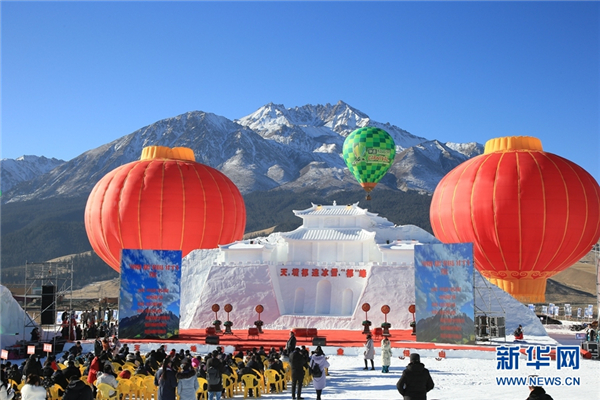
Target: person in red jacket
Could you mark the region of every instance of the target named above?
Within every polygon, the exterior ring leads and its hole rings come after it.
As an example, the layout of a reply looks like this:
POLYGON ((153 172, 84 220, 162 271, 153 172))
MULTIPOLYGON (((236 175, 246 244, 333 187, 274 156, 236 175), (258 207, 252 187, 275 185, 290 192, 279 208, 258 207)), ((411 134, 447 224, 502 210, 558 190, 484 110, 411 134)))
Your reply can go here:
POLYGON ((92 384, 96 381, 97 377, 97 374, 100 369, 101 365, 100 364, 99 357, 94 357, 90 365, 88 375, 88 380, 87 378, 88 383, 92 384))

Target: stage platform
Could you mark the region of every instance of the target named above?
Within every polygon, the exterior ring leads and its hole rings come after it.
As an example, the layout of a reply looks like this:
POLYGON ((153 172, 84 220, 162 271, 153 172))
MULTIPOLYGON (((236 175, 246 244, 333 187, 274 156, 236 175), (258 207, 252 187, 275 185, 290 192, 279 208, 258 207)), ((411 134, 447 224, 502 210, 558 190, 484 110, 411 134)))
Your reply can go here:
MULTIPOLYGON (((264 329, 262 334, 257 335, 248 335, 248 329, 242 330, 232 330, 233 334, 208 335, 204 329, 194 329, 190 330, 181 330, 178 338, 166 339, 121 339, 121 342, 131 344, 149 343, 182 344, 193 344, 202 345, 207 344, 207 337, 218 336, 218 346, 232 346, 239 350, 246 350, 262 346, 266 349, 284 347, 289 337, 290 330, 274 330, 264 329)), ((495 351, 495 346, 475 345, 458 345, 438 343, 430 343, 416 342, 416 337, 412 335, 412 330, 390 330, 390 341, 393 348, 403 349, 452 350, 466 350, 495 351)), ((365 342, 365 336, 361 330, 318 330, 316 338, 325 338, 325 346, 342 348, 355 347, 362 347, 365 342)), ((304 345, 309 348, 316 348, 313 344, 313 337, 304 337, 296 335, 298 347, 304 345)), ((380 342, 384 337, 373 335, 375 347, 380 347, 380 342)))

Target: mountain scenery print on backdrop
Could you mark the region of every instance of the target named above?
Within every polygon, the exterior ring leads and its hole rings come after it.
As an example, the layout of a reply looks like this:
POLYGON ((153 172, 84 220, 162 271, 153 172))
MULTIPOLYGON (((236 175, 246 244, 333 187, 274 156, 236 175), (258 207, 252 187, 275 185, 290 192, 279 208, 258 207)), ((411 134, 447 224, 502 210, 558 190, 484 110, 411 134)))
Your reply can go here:
POLYGON ((432 342, 456 344, 475 344, 474 322, 473 261, 473 243, 463 243, 461 244, 438 244, 414 246, 416 326, 417 342, 432 342))
POLYGON ((119 304, 119 337, 131 339, 152 337, 165 339, 179 335, 181 272, 181 251, 147 250, 141 250, 123 249, 121 256, 121 286, 119 304))

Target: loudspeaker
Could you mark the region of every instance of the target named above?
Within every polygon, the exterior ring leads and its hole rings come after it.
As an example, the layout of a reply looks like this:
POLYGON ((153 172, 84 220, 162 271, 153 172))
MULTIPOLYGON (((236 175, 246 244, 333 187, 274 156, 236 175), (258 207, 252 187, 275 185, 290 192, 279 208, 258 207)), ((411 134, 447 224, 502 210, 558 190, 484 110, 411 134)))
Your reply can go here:
POLYGON ((326 346, 326 338, 324 337, 313 337, 312 341, 312 345, 315 346, 326 346))
POLYGON ((205 343, 208 344, 213 344, 218 345, 219 343, 219 336, 206 336, 205 343))
POLYGON ((55 293, 56 289, 55 286, 45 285, 47 286, 42 286, 41 309, 42 309, 41 318, 41 325, 54 325, 56 316, 55 305, 55 293))

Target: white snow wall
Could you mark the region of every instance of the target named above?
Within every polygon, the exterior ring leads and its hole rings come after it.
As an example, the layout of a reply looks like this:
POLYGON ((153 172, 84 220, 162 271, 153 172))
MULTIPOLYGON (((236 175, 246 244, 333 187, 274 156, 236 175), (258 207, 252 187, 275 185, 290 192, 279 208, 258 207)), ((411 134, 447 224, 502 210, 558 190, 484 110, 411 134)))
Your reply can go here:
POLYGON ((29 340, 32 328, 33 327, 27 328, 24 332, 24 327, 29 318, 22 308, 13 297, 10 291, 4 286, 0 285, 0 349, 3 349, 7 346, 11 346, 21 339, 29 340))
MULTIPOLYGON (((254 308, 260 303, 264 308, 261 318, 266 329, 288 329, 294 327, 308 327, 322 329, 362 329, 361 323, 366 317, 360 306, 367 301, 371 306, 368 317, 376 328, 385 320, 380 308, 385 304, 390 305, 391 311, 387 318, 393 329, 408 329, 413 316, 408 311, 408 306, 414 303, 415 296, 414 285, 414 268, 402 266, 385 266, 375 265, 371 267, 363 291, 356 295, 355 308, 351 316, 344 317, 327 315, 281 315, 277 292, 293 290, 288 284, 279 287, 280 283, 277 271, 272 265, 260 264, 255 265, 223 266, 212 265, 217 258, 218 250, 203 250, 190 253, 183 261, 182 272, 181 329, 201 329, 211 326, 215 316, 211 309, 212 304, 219 304, 221 308, 218 316, 221 321, 226 321, 226 313, 222 310, 225 304, 230 303, 234 307, 229 319, 233 322, 233 329, 242 329, 252 327, 258 316, 254 308)), ((488 288, 474 295, 476 307, 498 313, 503 310, 506 314, 506 331, 509 335, 519 324, 523 325, 526 333, 530 335, 547 336, 546 332, 536 316, 530 310, 501 289, 484 280, 479 273, 475 271, 475 286, 488 288)), ((314 309, 314 298, 305 300, 308 307, 314 309)), ((298 284, 306 285, 306 281, 299 279, 298 284)))

